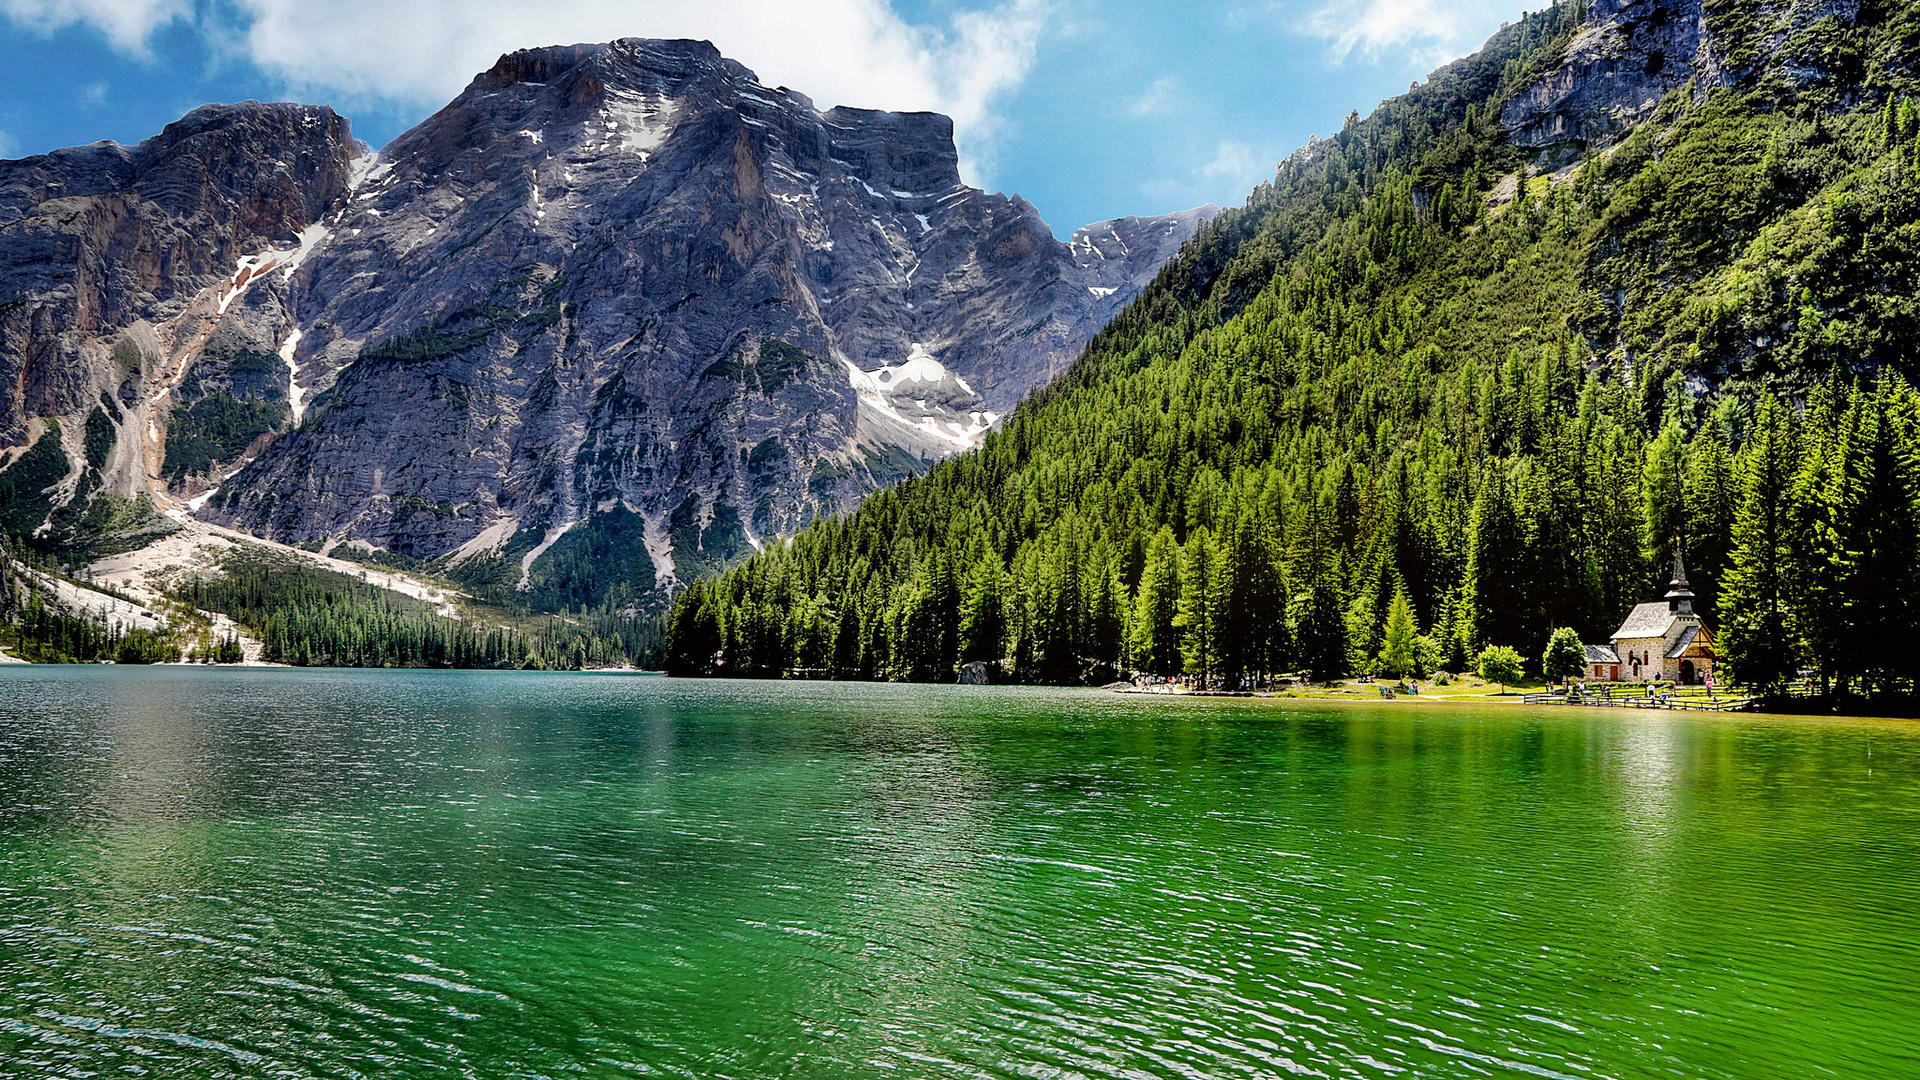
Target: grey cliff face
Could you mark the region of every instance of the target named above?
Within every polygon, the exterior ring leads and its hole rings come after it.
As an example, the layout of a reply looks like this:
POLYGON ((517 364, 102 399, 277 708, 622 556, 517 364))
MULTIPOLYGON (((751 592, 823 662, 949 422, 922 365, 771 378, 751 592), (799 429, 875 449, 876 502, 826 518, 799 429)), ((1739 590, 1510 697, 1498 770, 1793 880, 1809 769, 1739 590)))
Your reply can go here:
POLYGON ((135 148, 103 143, 0 164, 0 445, 13 447, 1 485, 9 490, 5 527, 21 533, 87 535, 139 524, 124 501, 146 494, 158 481, 174 411, 199 388, 181 384, 197 365, 200 377, 250 395, 258 380, 241 371, 237 385, 227 370, 249 340, 271 341, 280 331, 274 284, 259 288, 256 306, 231 311, 238 280, 264 268, 261 253, 297 250, 301 233, 346 199, 354 150, 347 122, 325 107, 248 103, 199 108, 135 148))
POLYGON ((965 186, 946 117, 815 106, 800 93, 766 86, 704 42, 627 41, 510 53, 449 105, 375 156, 351 140, 346 121, 325 108, 251 103, 201 108, 134 149, 104 143, 0 165, 0 447, 0 526, 62 542, 114 536, 125 547, 192 512, 284 541, 377 550, 432 561, 486 587, 532 589, 547 603, 591 601, 617 572, 627 595, 706 573, 979 439, 1026 393, 1056 376, 1215 210, 1096 223, 1062 244, 1027 201, 965 186))
POLYGON ((364 163, 347 205, 332 215, 287 288, 288 336, 275 344, 297 371, 288 404, 298 421, 207 502, 201 513, 286 541, 358 544, 475 567, 525 588, 538 583, 546 559, 619 536, 647 546, 655 580, 700 575, 979 438, 1025 393, 1052 378, 1209 215, 1210 209, 1094 225, 1061 244, 1029 203, 964 186, 946 117, 837 108, 821 112, 797 92, 766 87, 704 42, 630 41, 510 53, 437 114, 364 163))
POLYGON ((1090 293, 1107 301, 1108 310, 1100 316, 1102 325, 1126 303, 1113 301, 1116 297, 1137 295, 1178 251, 1182 245, 1221 210, 1210 204, 1190 210, 1152 217, 1127 217, 1085 225, 1074 233, 1068 244, 1075 262, 1085 273, 1106 283, 1088 286, 1090 293))
POLYGON ((1859 0, 1766 0, 1757 4, 1730 4, 1710 10, 1698 0, 1590 0, 1584 28, 1571 42, 1561 63, 1503 106, 1502 122, 1516 145, 1533 149, 1575 143, 1598 148, 1613 143, 1650 117, 1663 95, 1692 81, 1699 97, 1764 72, 1800 84, 1823 75, 1795 46, 1823 19, 1852 22, 1858 14, 1859 0))

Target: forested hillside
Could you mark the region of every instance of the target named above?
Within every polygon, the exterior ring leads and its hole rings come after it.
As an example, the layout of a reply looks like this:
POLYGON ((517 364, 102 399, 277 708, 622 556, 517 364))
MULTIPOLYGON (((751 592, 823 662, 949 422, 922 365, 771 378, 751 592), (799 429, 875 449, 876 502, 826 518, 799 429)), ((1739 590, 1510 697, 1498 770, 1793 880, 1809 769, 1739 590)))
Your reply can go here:
POLYGON ((626 666, 655 649, 657 620, 637 618, 616 611, 579 609, 564 615, 536 615, 526 611, 469 602, 458 619, 438 611, 435 606, 343 574, 259 552, 233 552, 223 559, 217 573, 187 575, 171 589, 172 597, 194 610, 225 613, 261 640, 264 661, 295 666, 567 669, 626 666))
POLYGON ((216 635, 205 619, 182 618, 168 626, 136 599, 99 584, 74 578, 72 569, 11 538, 0 536, 0 647, 16 660, 51 664, 102 663, 145 664, 167 662, 233 663, 243 659, 243 649, 232 634, 216 635))
POLYGON ((1739 678, 1768 685, 1807 662, 1863 690, 1911 686, 1920 598, 1920 407, 1910 386, 1920 332, 1920 117, 1911 101, 1920 19, 1906 4, 1865 4, 1771 36, 1766 10, 1709 5, 1702 21, 1748 66, 1716 88, 1689 80, 1620 139, 1528 151, 1509 139, 1501 108, 1563 59, 1585 16, 1571 5, 1529 15, 1415 90, 1294 155, 1243 207, 1209 225, 1055 385, 1027 401, 986 444, 684 594, 674 612, 668 656, 675 673, 951 680, 964 661, 1000 661, 1008 678, 1075 683, 1121 667, 1234 675, 1308 668, 1322 678, 1369 667, 1397 595, 1404 594, 1435 661, 1456 671, 1483 645, 1508 644, 1535 658, 1559 625, 1603 641, 1632 603, 1658 596, 1678 541, 1739 678))

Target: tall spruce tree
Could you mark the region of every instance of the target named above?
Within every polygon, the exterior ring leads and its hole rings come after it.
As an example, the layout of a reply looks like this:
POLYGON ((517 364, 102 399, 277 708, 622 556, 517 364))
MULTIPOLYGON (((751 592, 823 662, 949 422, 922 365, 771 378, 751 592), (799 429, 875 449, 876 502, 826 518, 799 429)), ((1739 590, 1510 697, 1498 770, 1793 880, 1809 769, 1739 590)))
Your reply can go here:
POLYGON ((1733 547, 1716 606, 1720 622, 1719 643, 1735 680, 1763 691, 1775 691, 1796 674, 1798 653, 1791 616, 1795 532, 1792 491, 1796 466, 1795 439, 1784 407, 1771 398, 1763 400, 1738 460, 1738 499, 1732 535, 1733 547))
POLYGON ((963 590, 959 631, 959 657, 962 662, 998 660, 1002 658, 1006 631, 1003 598, 1005 587, 1005 571, 998 556, 989 551, 976 551, 975 560, 967 575, 963 590))
POLYGON ((1219 620, 1222 606, 1224 577, 1218 548, 1210 531, 1203 526, 1191 532, 1182 550, 1182 576, 1177 623, 1181 633, 1180 647, 1187 673, 1208 677, 1219 670, 1219 620))
POLYGON ((1323 682, 1346 677, 1350 671, 1350 656, 1346 618, 1337 593, 1331 584, 1324 581, 1310 587, 1297 598, 1294 632, 1299 663, 1316 679, 1323 682))
POLYGON ((1733 545, 1732 534, 1738 492, 1723 419, 1716 415, 1703 424, 1687 447, 1685 467, 1685 549, 1691 584, 1702 610, 1714 611, 1733 545))
POLYGON ((1080 591, 1086 602, 1084 625, 1084 650, 1088 658, 1099 664, 1120 667, 1125 644, 1125 597, 1119 577, 1119 568, 1110 543, 1103 537, 1094 543, 1084 567, 1086 579, 1080 591))
POLYGON ((1182 571, 1179 546, 1170 527, 1163 526, 1155 535, 1148 548, 1129 633, 1131 665, 1152 675, 1169 676, 1185 669, 1179 642, 1180 628, 1177 623, 1181 594, 1182 571))
POLYGON ((1836 674, 1846 681, 1839 664, 1845 643, 1845 616, 1853 557, 1846 547, 1848 527, 1844 511, 1849 502, 1847 464, 1857 440, 1847 426, 1858 422, 1858 411, 1847 406, 1845 388, 1833 380, 1816 387, 1809 397, 1798 464, 1791 492, 1794 539, 1791 546, 1793 587, 1791 606, 1793 627, 1814 661, 1823 689, 1836 674))
POLYGON ((1850 562, 1845 571, 1845 604, 1838 660, 1840 670, 1870 692, 1909 689, 1916 667, 1917 624, 1916 584, 1920 582, 1920 523, 1914 510, 1920 493, 1913 442, 1911 390, 1895 376, 1882 378, 1872 391, 1856 393, 1851 411, 1858 418, 1842 427, 1852 441, 1843 451, 1848 478, 1838 516, 1844 524, 1841 542, 1850 562))
POLYGON ((1515 501, 1507 466, 1497 463, 1491 467, 1474 503, 1470 529, 1467 586, 1472 610, 1473 644, 1499 643, 1520 633, 1528 622, 1532 601, 1528 560, 1530 551, 1525 525, 1515 501))
POLYGON ((1249 506, 1237 507, 1221 546, 1221 589, 1216 635, 1220 672, 1230 680, 1273 672, 1282 643, 1276 628, 1285 624, 1274 613, 1284 611, 1284 598, 1262 516, 1249 506))
POLYGON ((1418 632, 1414 620, 1411 602, 1404 587, 1397 587, 1394 592, 1384 629, 1382 646, 1375 663, 1375 673, 1394 679, 1403 678, 1415 670, 1417 658, 1415 640, 1418 632))
POLYGON ((1655 439, 1648 445, 1643 473, 1643 515, 1642 546, 1648 566, 1654 568, 1656 580, 1647 582, 1649 588, 1657 585, 1666 566, 1670 565, 1674 545, 1684 541, 1687 530, 1685 483, 1686 468, 1685 439, 1680 424, 1670 416, 1655 439))

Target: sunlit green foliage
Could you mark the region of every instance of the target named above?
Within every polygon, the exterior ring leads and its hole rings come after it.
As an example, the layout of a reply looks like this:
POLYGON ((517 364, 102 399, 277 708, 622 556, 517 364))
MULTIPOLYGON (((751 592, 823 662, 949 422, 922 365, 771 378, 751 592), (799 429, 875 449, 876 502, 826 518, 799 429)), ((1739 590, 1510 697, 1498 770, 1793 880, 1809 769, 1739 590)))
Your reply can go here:
POLYGON ((1578 632, 1570 628, 1557 628, 1550 637, 1541 664, 1543 674, 1550 680, 1565 680, 1580 677, 1585 671, 1585 649, 1578 632))
POLYGON ((1484 648, 1475 660, 1475 671, 1484 679, 1499 686, 1504 690, 1508 686, 1521 680, 1524 676, 1523 662, 1519 653, 1511 647, 1495 645, 1484 648))
MULTIPOLYGON (((1525 161, 1498 123, 1506 97, 1557 58, 1578 17, 1565 5, 1526 17, 1470 58, 1291 159, 1239 209, 1210 224, 1054 385, 1032 396, 985 444, 687 592, 676 611, 669 662, 679 673, 952 679, 946 647, 927 653, 928 631, 985 610, 979 596, 946 581, 993 582, 998 649, 971 632, 967 654, 999 657, 1004 677, 1073 683, 1117 667, 1235 677, 1305 669, 1324 679, 1373 666, 1401 591, 1432 657, 1458 672, 1492 644, 1539 657, 1555 627, 1604 641, 1632 604, 1658 595, 1677 544, 1684 548, 1709 617, 1729 609, 1720 584, 1767 562, 1766 540, 1738 536, 1755 415, 1810 413, 1792 447, 1791 520, 1812 536, 1785 571, 1784 656, 1866 690, 1909 684, 1919 651, 1893 629, 1913 612, 1913 394, 1900 379, 1920 366, 1920 189, 1911 130, 1884 119, 1886 68, 1874 68, 1872 101, 1847 100, 1823 74, 1794 85, 1767 78, 1708 94, 1685 86, 1617 148, 1513 185, 1525 161)), ((1836 66, 1879 51, 1897 27, 1863 17, 1793 46, 1836 66)))
POLYGON ((299 666, 495 668, 577 668, 626 664, 642 653, 650 636, 639 621, 605 617, 553 617, 531 633, 495 623, 446 617, 427 604, 346 575, 283 559, 234 553, 225 558, 218 573, 190 578, 176 588, 173 595, 198 609, 226 613, 264 642, 264 660, 299 666))

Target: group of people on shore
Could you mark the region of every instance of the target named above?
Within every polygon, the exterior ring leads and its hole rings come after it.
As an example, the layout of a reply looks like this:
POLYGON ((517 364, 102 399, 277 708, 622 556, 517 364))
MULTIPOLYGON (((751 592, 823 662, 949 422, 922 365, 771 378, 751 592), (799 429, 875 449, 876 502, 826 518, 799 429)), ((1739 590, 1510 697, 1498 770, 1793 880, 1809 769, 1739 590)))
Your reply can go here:
MULTIPOLYGON (((1573 698, 1598 697, 1608 700, 1639 696, 1637 691, 1630 695, 1625 693, 1615 694, 1616 686, 1624 692, 1627 688, 1624 684, 1600 683, 1597 689, 1590 689, 1585 680, 1569 681, 1564 688, 1568 696, 1573 698)), ((1644 686, 1645 698, 1649 703, 1656 704, 1671 702, 1675 696, 1676 684, 1649 680, 1644 686)), ((1702 681, 1709 701, 1717 700, 1713 676, 1709 675, 1702 681)))

